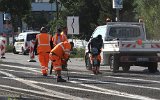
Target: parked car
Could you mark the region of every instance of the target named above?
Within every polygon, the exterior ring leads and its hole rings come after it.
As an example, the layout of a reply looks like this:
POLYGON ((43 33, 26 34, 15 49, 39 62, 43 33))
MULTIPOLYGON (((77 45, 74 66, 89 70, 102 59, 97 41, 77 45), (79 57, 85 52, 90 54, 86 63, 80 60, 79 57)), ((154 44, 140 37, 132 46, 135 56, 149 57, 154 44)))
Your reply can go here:
POLYGON ((15 41, 13 49, 13 53, 15 54, 22 53, 23 55, 27 55, 25 54, 29 53, 30 40, 31 41, 35 41, 36 37, 36 35, 40 33, 41 32, 35 31, 29 31, 31 32, 26 32, 20 33, 15 41))
MULTIPOLYGON (((125 72, 129 71, 131 66, 135 66, 148 67, 149 72, 153 73, 157 72, 158 64, 158 63, 160 60, 160 58, 158 54, 160 51, 160 41, 147 40, 146 37, 145 27, 144 23, 132 22, 108 22, 107 25, 98 26, 95 30, 92 35, 92 38, 98 36, 96 35, 101 34, 103 39, 104 45, 104 46, 101 53, 102 60, 101 64, 104 65, 109 65, 111 70, 111 71, 116 72, 119 70, 119 67, 122 67, 122 70, 125 72)), ((85 52, 85 56, 86 68, 88 65, 88 60, 89 58, 88 53, 88 49, 86 46, 85 52)))

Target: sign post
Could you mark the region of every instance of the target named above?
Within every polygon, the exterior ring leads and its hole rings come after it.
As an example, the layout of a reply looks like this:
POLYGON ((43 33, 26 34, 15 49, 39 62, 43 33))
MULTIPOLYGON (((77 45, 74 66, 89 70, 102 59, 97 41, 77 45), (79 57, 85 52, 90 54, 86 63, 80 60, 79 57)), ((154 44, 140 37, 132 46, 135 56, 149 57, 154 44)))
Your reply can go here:
POLYGON ((79 34, 79 17, 77 16, 68 16, 67 19, 67 24, 68 32, 66 33, 71 34, 72 34, 72 42, 73 40, 73 35, 79 34))
POLYGON ((123 1, 121 0, 114 0, 112 1, 113 5, 113 9, 116 9, 116 21, 119 21, 119 10, 123 8, 123 1))

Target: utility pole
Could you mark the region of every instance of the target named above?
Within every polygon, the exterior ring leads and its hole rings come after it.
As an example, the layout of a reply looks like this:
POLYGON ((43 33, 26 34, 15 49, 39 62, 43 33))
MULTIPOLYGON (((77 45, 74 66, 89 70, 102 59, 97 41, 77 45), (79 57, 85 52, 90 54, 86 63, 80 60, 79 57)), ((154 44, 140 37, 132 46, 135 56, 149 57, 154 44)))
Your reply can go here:
POLYGON ((60 1, 56 0, 56 18, 58 21, 59 17, 59 2, 60 1))
POLYGON ((119 9, 116 9, 116 21, 119 22, 120 21, 119 18, 119 9))

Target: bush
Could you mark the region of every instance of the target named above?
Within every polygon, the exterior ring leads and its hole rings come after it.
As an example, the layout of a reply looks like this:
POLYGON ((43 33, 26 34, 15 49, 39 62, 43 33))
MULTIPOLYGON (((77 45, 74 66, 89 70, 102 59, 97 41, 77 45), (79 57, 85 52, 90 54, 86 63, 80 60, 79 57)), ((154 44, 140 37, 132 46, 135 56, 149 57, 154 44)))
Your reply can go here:
POLYGON ((85 49, 83 48, 74 48, 72 54, 71 52, 71 56, 69 57, 74 58, 83 58, 85 54, 85 49))
POLYGON ((6 52, 13 52, 13 46, 11 45, 7 45, 6 48, 6 52))

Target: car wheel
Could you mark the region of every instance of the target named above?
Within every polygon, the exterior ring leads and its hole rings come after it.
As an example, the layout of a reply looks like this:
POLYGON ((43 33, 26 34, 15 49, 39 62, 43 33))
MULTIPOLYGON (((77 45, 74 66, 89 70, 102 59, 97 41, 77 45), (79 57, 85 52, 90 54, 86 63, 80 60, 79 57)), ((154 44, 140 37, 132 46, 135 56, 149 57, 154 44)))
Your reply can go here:
POLYGON ((154 73, 158 71, 157 69, 158 65, 158 63, 154 62, 148 64, 148 69, 150 73, 154 73))
POLYGON ((110 63, 110 69, 112 72, 116 72, 119 71, 119 64, 118 55, 113 54, 113 55, 110 56, 110 61, 109 59, 110 63))
POLYGON ((15 48, 14 46, 13 48, 13 52, 14 54, 18 54, 18 53, 15 48))
POLYGON ((123 73, 124 72, 128 72, 130 69, 130 65, 126 65, 128 64, 122 66, 123 73))
POLYGON ((22 54, 25 55, 26 55, 26 52, 22 46, 22 54))

